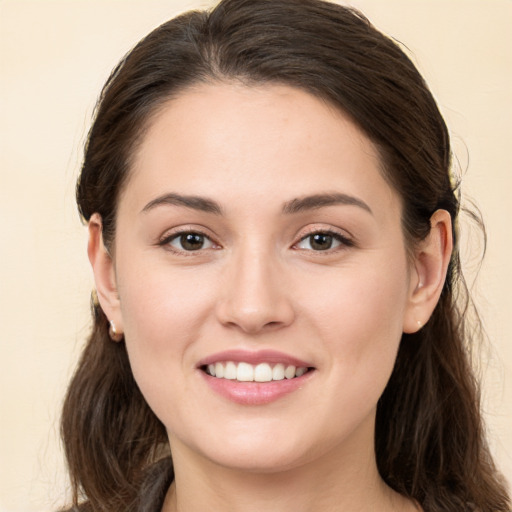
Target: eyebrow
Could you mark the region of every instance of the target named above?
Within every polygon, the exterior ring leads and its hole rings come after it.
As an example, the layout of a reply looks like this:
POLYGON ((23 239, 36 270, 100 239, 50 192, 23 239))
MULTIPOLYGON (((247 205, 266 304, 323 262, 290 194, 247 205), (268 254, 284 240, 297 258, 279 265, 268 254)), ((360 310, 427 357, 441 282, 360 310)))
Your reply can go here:
POLYGON ((372 211, 368 204, 356 197, 347 194, 339 193, 327 193, 323 194, 317 194, 294 199, 286 203, 283 208, 283 214, 293 214, 309 210, 317 209, 329 206, 338 205, 347 205, 359 207, 373 215, 372 211))
MULTIPOLYGON (((365 202, 358 198, 347 194, 339 193, 321 193, 294 199, 285 203, 282 209, 282 213, 288 215, 335 205, 346 205, 359 207, 373 215, 371 208, 365 202)), ((183 195, 175 193, 167 193, 152 200, 143 208, 142 212, 145 213, 159 206, 165 205, 180 206, 217 215, 223 215, 223 208, 215 201, 206 197, 198 196, 183 195)))
POLYGON ((218 215, 222 215, 223 211, 218 203, 210 199, 204 197, 196 196, 183 195, 175 193, 167 193, 152 200, 143 208, 142 212, 147 212, 161 205, 169 205, 180 206, 188 208, 218 215))

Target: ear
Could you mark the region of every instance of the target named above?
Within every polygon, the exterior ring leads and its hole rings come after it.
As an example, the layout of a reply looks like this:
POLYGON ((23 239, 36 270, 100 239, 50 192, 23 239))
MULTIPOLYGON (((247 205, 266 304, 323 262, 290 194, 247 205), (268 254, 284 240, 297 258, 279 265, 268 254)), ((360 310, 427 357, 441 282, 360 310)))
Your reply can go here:
POLYGON ((120 303, 116 284, 114 263, 111 255, 103 243, 102 222, 101 216, 95 212, 91 217, 88 224, 89 237, 88 244, 88 257, 93 270, 98 300, 103 311, 111 323, 111 328, 113 323, 115 327, 110 333, 113 340, 118 341, 123 331, 120 303))
POLYGON ((439 299, 445 282, 447 269, 451 257, 453 246, 451 218, 449 213, 445 210, 437 210, 430 219, 431 226, 429 235, 419 245, 415 250, 414 265, 411 275, 411 283, 408 302, 404 317, 403 332, 408 333, 417 332, 429 319, 439 299))

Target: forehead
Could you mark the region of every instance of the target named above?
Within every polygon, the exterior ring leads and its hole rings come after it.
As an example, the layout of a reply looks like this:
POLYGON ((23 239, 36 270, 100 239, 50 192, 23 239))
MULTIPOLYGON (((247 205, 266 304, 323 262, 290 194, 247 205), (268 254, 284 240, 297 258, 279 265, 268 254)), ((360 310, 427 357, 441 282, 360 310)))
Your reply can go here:
POLYGON ((149 201, 156 192, 167 192, 170 187, 176 192, 212 195, 228 200, 236 198, 245 193, 270 199, 279 192, 294 197, 339 187, 355 194, 374 195, 374 200, 396 201, 395 195, 382 176, 380 157, 376 148, 360 129, 341 111, 308 93, 292 87, 280 85, 266 85, 250 86, 234 83, 199 84, 186 90, 163 105, 150 120, 142 140, 135 153, 127 187, 149 201))

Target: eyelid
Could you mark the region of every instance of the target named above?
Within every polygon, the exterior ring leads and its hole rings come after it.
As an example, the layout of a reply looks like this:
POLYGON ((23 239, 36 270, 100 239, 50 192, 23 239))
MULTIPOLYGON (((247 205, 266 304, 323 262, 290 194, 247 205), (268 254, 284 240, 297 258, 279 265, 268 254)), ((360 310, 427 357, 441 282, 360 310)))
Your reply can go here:
POLYGON ((355 246, 355 242, 352 236, 341 230, 332 227, 312 226, 300 234, 300 238, 293 244, 292 248, 296 248, 298 250, 302 250, 310 252, 314 252, 320 254, 329 254, 345 248, 355 246), (297 248, 298 244, 307 238, 316 234, 326 234, 331 236, 335 239, 340 242, 341 246, 331 249, 327 249, 323 251, 316 251, 309 249, 303 249, 297 248))
POLYGON ((193 226, 182 226, 166 231, 158 240, 157 245, 167 248, 170 251, 182 255, 190 256, 196 254, 201 253, 206 250, 213 249, 218 249, 222 247, 218 244, 212 235, 208 234, 204 228, 193 226), (175 248, 170 245, 170 242, 182 235, 192 233, 200 235, 204 237, 210 241, 213 247, 209 247, 204 249, 199 249, 195 251, 188 251, 175 248))
MULTIPOLYGON (((215 237, 208 233, 209 230, 200 226, 189 225, 187 226, 182 226, 168 230, 158 239, 157 245, 167 248, 170 251, 181 255, 190 256, 201 253, 207 250, 215 249, 216 250, 223 247, 216 241, 215 237), (202 235, 211 242, 212 247, 203 248, 193 251, 180 250, 171 246, 170 242, 180 236, 188 233, 192 233, 202 235)), ((300 250, 322 254, 331 254, 336 251, 345 249, 356 245, 355 241, 352 236, 343 230, 332 227, 315 225, 307 228, 300 235, 292 245, 292 249, 300 250), (322 251, 317 251, 310 249, 301 249, 296 246, 310 236, 316 234, 326 234, 331 236, 340 243, 340 246, 322 251)))

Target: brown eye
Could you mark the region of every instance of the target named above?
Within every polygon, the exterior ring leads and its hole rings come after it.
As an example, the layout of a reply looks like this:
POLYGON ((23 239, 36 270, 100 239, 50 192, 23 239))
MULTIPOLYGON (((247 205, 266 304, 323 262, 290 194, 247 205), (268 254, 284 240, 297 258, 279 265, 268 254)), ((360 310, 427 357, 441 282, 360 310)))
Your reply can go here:
POLYGON ((301 239, 297 246, 298 249, 317 251, 326 251, 337 248, 341 246, 352 246, 353 244, 349 239, 337 233, 326 231, 328 232, 319 232, 313 233, 301 239))
POLYGON ((197 251, 202 249, 211 248, 213 245, 212 241, 206 236, 200 233, 194 232, 186 232, 175 235, 165 242, 174 249, 178 251, 184 251, 188 252, 193 251, 197 251))
POLYGON ((332 235, 327 234, 323 233, 318 233, 310 236, 310 245, 313 250, 326 250, 331 248, 333 243, 333 239, 332 235))

